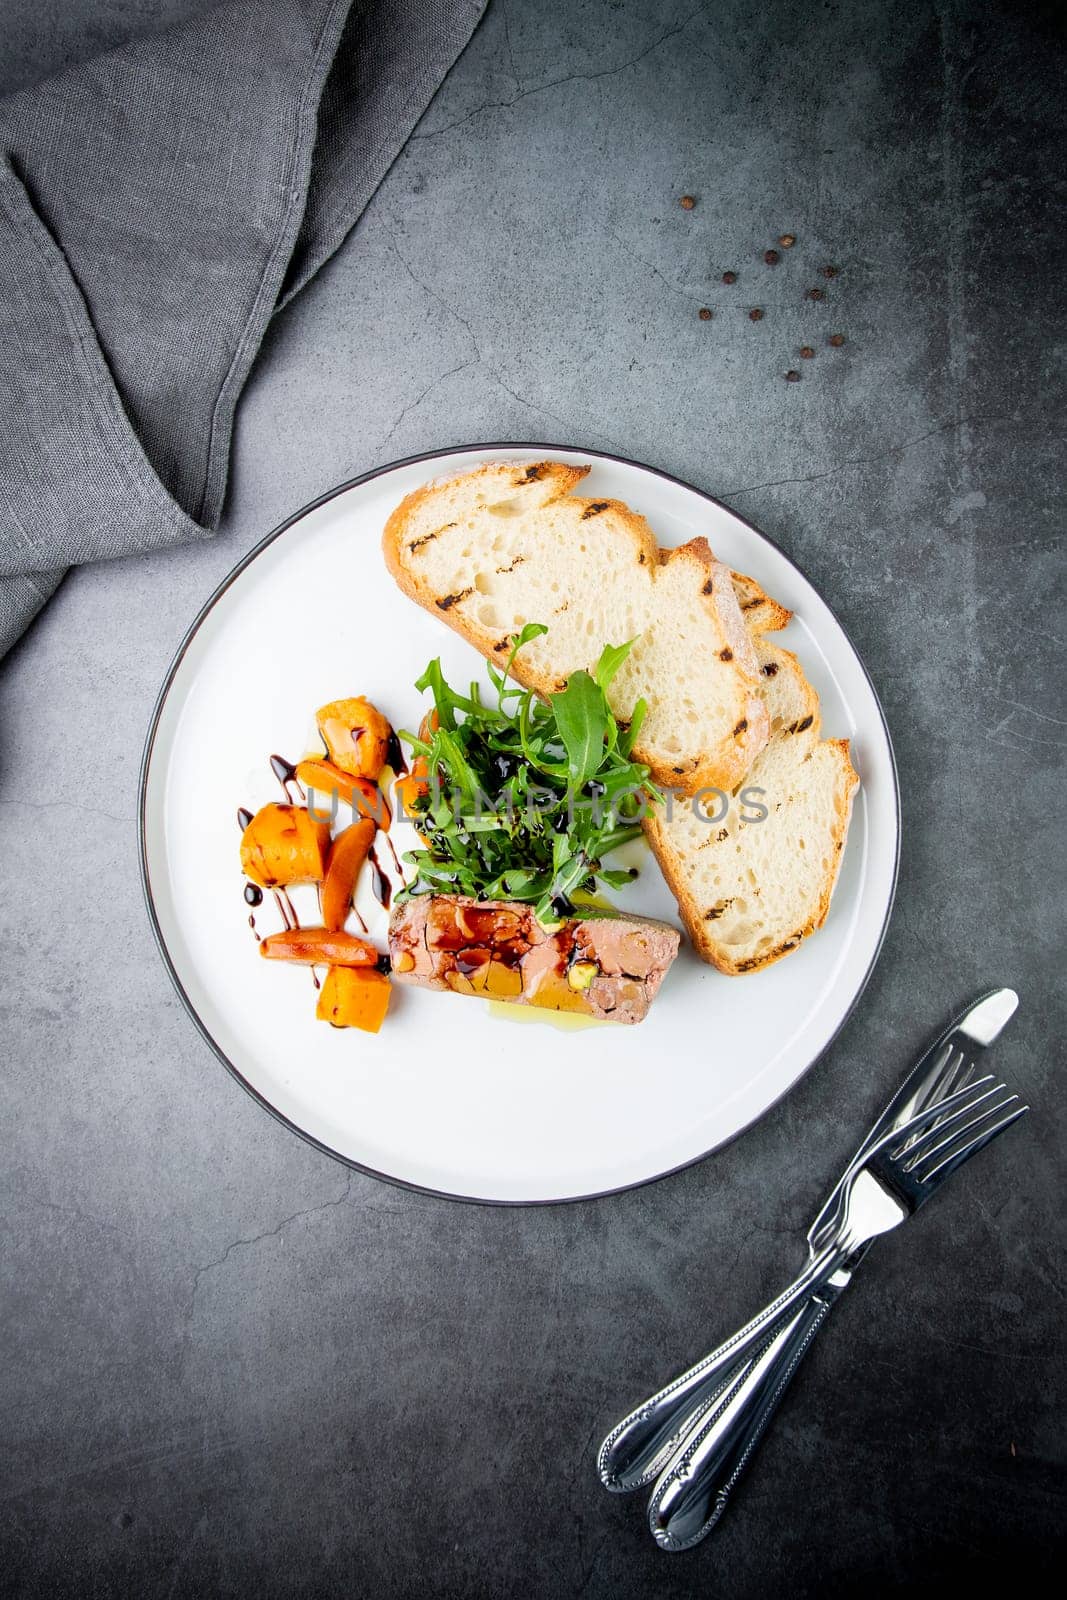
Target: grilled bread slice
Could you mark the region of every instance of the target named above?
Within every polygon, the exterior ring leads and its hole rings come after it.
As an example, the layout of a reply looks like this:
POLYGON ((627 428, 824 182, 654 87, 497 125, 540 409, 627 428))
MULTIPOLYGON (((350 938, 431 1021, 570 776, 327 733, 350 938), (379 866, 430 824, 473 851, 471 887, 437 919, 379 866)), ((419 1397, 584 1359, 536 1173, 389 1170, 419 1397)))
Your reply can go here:
POLYGON ((682 918, 700 956, 726 974, 737 975, 758 971, 783 957, 825 921, 838 872, 858 778, 852 766, 847 740, 819 740, 819 701, 794 655, 760 638, 757 645, 772 730, 771 738, 737 794, 675 804, 670 817, 660 809, 645 819, 646 834, 678 903, 682 918))
MULTIPOLYGON (((515 636, 526 622, 544 622, 550 631, 524 647, 513 668, 516 678, 545 696, 561 688, 574 670, 593 669, 605 644, 636 641, 608 691, 613 710, 625 722, 642 695, 649 708, 633 754, 650 767, 656 782, 691 793, 710 784, 730 789, 742 781, 768 740, 770 729, 752 634, 746 629, 730 571, 715 560, 705 539, 697 538, 677 549, 661 550, 647 522, 618 500, 578 498, 573 492, 589 469, 550 462, 494 463, 455 479, 426 486, 406 498, 388 519, 382 540, 387 565, 404 592, 448 623, 492 661, 506 659, 515 636)), ((768 626, 779 611, 752 580, 740 578, 745 595, 768 626)))

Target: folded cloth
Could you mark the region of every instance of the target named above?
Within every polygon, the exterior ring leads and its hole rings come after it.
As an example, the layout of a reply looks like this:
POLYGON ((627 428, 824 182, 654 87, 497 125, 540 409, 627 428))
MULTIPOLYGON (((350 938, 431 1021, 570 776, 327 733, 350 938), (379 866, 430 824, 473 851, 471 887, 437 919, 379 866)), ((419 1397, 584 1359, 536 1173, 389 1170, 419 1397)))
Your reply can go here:
POLYGON ((0 102, 0 657, 18 637, 73 563, 154 550, 211 534, 222 514, 235 407, 271 315, 298 293, 349 232, 475 26, 488 0, 226 0, 163 32, 131 42, 0 102))

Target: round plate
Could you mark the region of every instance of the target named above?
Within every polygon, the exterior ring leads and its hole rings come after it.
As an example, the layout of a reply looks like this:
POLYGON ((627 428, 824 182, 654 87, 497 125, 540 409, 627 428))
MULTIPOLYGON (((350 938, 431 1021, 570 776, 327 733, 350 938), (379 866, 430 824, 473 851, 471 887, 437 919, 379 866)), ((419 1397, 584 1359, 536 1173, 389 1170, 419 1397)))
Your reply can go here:
MULTIPOLYGON (((868 980, 888 921, 898 867, 899 811, 894 759, 880 706, 864 667, 831 610, 786 556, 742 519, 690 486, 633 462, 550 445, 467 448, 403 461, 336 490, 271 533, 223 583, 192 626, 165 681, 149 732, 141 777, 141 847, 145 891, 161 951, 192 1018, 225 1065, 271 1112, 335 1157, 382 1177, 449 1196, 495 1202, 547 1202, 604 1194, 661 1176, 712 1152, 753 1122, 792 1086, 833 1039, 868 980), (402 497, 428 480, 468 471, 486 460, 549 458, 593 463, 582 493, 621 499, 646 516, 666 546, 705 534, 718 558, 753 576, 795 615, 781 639, 798 654, 821 699, 824 735, 849 737, 861 782, 837 888, 826 926, 785 960, 749 978, 724 978, 684 948, 643 1025, 563 1028, 548 1014, 520 1011, 521 1025, 483 1001, 397 987, 386 1023, 376 1037, 317 1022, 311 970, 260 961, 242 895, 236 810, 281 798, 268 761, 275 752, 296 760, 313 746, 315 707, 344 695, 368 695, 398 727, 417 725, 422 701, 412 683, 435 654, 456 682, 483 675, 481 658, 450 629, 403 597, 386 570, 379 547, 383 522, 402 497)), ((676 907, 648 854, 639 879, 619 905, 677 921, 676 907)), ((358 904, 381 943, 385 918, 362 884, 358 904)), ((316 921, 315 891, 294 891, 298 914, 316 921)), ((280 926, 269 897, 256 914, 262 933, 280 926)))

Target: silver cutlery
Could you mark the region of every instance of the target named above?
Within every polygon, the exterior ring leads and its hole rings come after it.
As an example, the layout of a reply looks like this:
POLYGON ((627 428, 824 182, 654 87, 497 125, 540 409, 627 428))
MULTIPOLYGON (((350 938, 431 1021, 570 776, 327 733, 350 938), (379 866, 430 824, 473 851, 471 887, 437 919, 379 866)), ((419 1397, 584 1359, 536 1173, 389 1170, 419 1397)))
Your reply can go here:
POLYGON ((873 1239, 909 1216, 959 1165, 1009 1126, 1028 1109, 990 1076, 975 1078, 974 1057, 995 1040, 1018 1005, 1017 995, 1004 989, 991 992, 959 1016, 931 1045, 867 1135, 808 1230, 808 1261, 795 1282, 731 1339, 624 1419, 605 1439, 597 1461, 602 1483, 616 1492, 635 1489, 657 1478, 649 1513, 653 1534, 664 1549, 684 1549, 701 1540, 714 1524, 802 1356, 873 1239))

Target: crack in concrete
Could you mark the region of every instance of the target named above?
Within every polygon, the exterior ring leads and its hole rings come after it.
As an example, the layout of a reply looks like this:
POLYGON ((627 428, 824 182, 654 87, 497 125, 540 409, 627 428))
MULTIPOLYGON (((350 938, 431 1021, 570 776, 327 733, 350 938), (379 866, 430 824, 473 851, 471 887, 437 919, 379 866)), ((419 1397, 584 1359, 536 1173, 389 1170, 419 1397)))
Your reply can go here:
POLYGON ((395 233, 384 224, 381 225, 398 260, 414 284, 421 289, 459 323, 470 340, 477 358, 481 361, 481 351, 478 339, 474 332, 469 320, 427 282, 417 275, 410 263, 400 248, 395 233))
POLYGON ((62 800, 46 801, 0 799, 0 808, 16 808, 20 807, 34 811, 50 809, 69 809, 105 818, 116 822, 132 825, 137 820, 132 817, 119 816, 79 801, 62 800))
POLYGON ((195 1309, 195 1300, 201 1281, 205 1274, 224 1264, 236 1249, 251 1246, 266 1239, 278 1236, 291 1223, 303 1217, 311 1216, 344 1205, 351 1195, 354 1175, 349 1172, 344 1190, 341 1195, 312 1207, 301 1209, 281 1219, 276 1226, 251 1237, 240 1237, 230 1242, 219 1256, 195 1268, 188 1306, 188 1314, 191 1319, 195 1309))
POLYGON ((449 377, 480 364, 476 358, 456 365, 441 373, 433 379, 404 407, 387 433, 379 442, 377 447, 380 452, 394 436, 407 416, 418 407, 432 391, 449 377))
POLYGON ((765 488, 783 485, 806 484, 829 478, 855 467, 870 465, 889 459, 910 449, 933 437, 973 426, 978 427, 1005 420, 1005 415, 985 417, 963 417, 941 425, 891 447, 875 455, 859 458, 852 458, 819 472, 802 476, 788 477, 721 491, 721 498, 727 500, 765 488))
POLYGON ((437 138, 469 123, 484 112, 510 108, 525 99, 571 82, 590 82, 620 74, 637 64, 687 28, 696 18, 704 14, 705 8, 702 4, 682 21, 659 36, 635 56, 613 67, 593 72, 580 72, 568 74, 528 88, 507 99, 482 103, 461 117, 440 127, 411 135, 411 142, 418 140, 424 141, 437 138))

